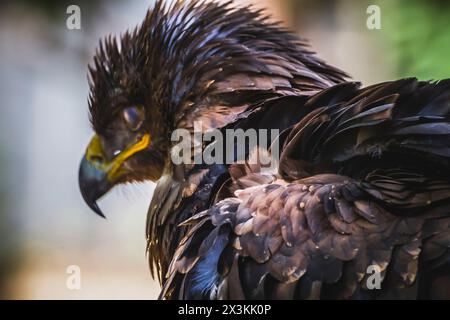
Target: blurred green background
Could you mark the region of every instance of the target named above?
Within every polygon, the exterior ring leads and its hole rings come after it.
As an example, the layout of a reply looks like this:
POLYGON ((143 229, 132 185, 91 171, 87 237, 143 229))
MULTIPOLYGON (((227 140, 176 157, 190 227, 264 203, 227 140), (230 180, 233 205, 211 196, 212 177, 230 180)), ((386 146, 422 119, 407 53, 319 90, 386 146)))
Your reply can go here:
POLYGON ((426 80, 432 79, 436 80, 449 77, 450 73, 450 1, 442 0, 423 1, 417 0, 405 0, 387 1, 380 1, 380 5, 386 8, 385 25, 383 29, 383 34, 391 42, 390 51, 397 62, 395 70, 397 77, 415 76, 421 79, 426 80))
MULTIPOLYGON (((109 217, 106 221, 99 219, 86 207, 78 191, 77 180, 78 163, 92 132, 88 124, 86 67, 92 57, 99 38, 109 34, 117 34, 138 24, 154 1, 71 1, 49 0, 40 2, 20 0, 0 2, 0 160, 0 299, 84 299, 123 298, 152 299, 158 295, 158 285, 150 277, 145 256, 145 218, 154 185, 149 183, 138 186, 118 188, 99 204, 109 217), (67 30, 66 25, 66 9, 72 3, 81 7, 81 30, 67 30), (71 265, 81 266, 81 290, 71 290, 66 287, 67 269, 71 265)), ((325 60, 345 70, 356 80, 362 81, 365 85, 411 75, 427 81, 450 77, 448 54, 450 47, 450 0, 376 0, 372 1, 328 0, 236 0, 235 3, 252 3, 259 7, 266 7, 273 17, 311 41, 312 48, 325 60), (380 9, 381 30, 369 30, 366 25, 368 5, 378 5, 380 9)))

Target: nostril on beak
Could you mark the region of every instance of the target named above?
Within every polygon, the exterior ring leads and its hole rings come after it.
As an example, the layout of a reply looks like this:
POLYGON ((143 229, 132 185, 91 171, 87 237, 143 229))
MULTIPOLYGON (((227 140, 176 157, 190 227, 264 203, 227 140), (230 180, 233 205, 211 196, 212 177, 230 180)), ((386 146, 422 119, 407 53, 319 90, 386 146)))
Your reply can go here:
POLYGON ((104 158, 102 156, 96 155, 94 155, 90 157, 89 161, 93 163, 99 164, 104 162, 104 158))

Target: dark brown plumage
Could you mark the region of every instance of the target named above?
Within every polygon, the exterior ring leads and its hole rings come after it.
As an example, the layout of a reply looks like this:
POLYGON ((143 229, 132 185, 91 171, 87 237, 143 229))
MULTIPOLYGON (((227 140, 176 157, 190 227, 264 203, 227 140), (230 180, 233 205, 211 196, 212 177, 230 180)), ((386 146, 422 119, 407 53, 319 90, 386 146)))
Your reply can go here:
MULTIPOLYGON (((202 120, 205 130, 220 128, 232 122, 255 104, 271 97, 297 94, 310 95, 344 80, 346 74, 324 63, 308 50, 306 42, 277 24, 269 23, 267 17, 249 8, 233 8, 230 3, 223 4, 179 1, 166 10, 161 0, 147 16, 140 30, 148 36, 147 55, 151 64, 144 67, 150 73, 147 78, 150 84, 151 102, 147 104, 153 109, 159 107, 167 128, 185 128, 193 131, 193 121, 202 120)), ((163 179, 159 182, 150 207, 148 228, 149 258, 158 275, 165 272, 179 240, 177 224, 194 213, 207 207, 212 190, 201 191, 202 186, 210 188, 220 182, 227 174, 225 166, 176 168, 167 163, 163 179)))
POLYGON ((268 20, 261 12, 248 8, 235 8, 229 3, 176 1, 170 8, 158 1, 139 27, 118 39, 110 38, 102 42, 90 70, 90 115, 95 134, 80 165, 80 186, 84 199, 95 212, 102 214, 95 201, 117 184, 145 180, 158 181, 149 209, 147 228, 148 256, 153 275, 158 277, 164 287, 161 297, 170 299, 261 298, 325 298, 434 297, 438 274, 442 284, 447 284, 449 251, 449 81, 433 84, 407 79, 361 89, 355 83, 345 83, 345 73, 324 63, 309 51, 305 41, 268 20), (193 131, 194 121, 203 121, 202 130, 233 128, 250 129, 279 129, 282 153, 278 172, 274 175, 261 175, 254 166, 213 164, 174 165, 170 160, 170 135, 176 127, 193 131), (383 272, 383 291, 370 292, 364 289, 364 269, 375 263, 383 272))
MULTIPOLYGON (((230 168, 232 179, 228 185, 235 195, 221 200, 209 209, 183 222, 193 227, 181 243, 169 269, 169 278, 161 297, 179 299, 389 299, 450 298, 450 104, 450 80, 431 85, 411 78, 360 89, 353 82, 339 85, 312 97, 306 102, 301 98, 279 98, 285 104, 297 104, 299 109, 307 108, 311 112, 285 133, 279 172, 273 175, 261 174, 256 166, 235 165, 230 168), (382 273, 381 290, 367 290, 367 281, 370 274, 366 268, 376 265, 382 273)), ((261 112, 280 105, 272 101, 263 107, 261 112)))
MULTIPOLYGON (((169 164, 170 134, 174 128, 185 128, 192 131, 194 121, 202 119, 204 130, 221 127, 232 122, 255 103, 274 96, 298 94, 310 95, 332 85, 344 81, 345 73, 324 63, 309 50, 305 41, 274 23, 269 23, 267 17, 249 7, 235 9, 230 2, 221 4, 211 1, 177 1, 169 7, 161 0, 147 14, 142 24, 131 32, 126 32, 119 40, 111 36, 101 42, 93 63, 89 68, 91 89, 89 104, 91 122, 100 142, 102 152, 84 161, 79 175, 89 177, 80 181, 83 196, 91 208, 101 215, 96 200, 113 186, 120 183, 150 180, 156 181, 164 175, 157 188, 149 215, 149 255, 152 266, 165 271, 174 250, 167 247, 169 243, 177 243, 170 239, 176 222, 165 223, 168 215, 177 220, 178 212, 187 208, 179 203, 186 193, 182 190, 189 184, 177 184, 187 176, 198 184, 201 173, 212 169, 200 171, 196 168, 176 168, 177 176, 173 179, 175 169, 169 164), (151 147, 134 154, 124 161, 120 175, 107 183, 102 183, 104 174, 90 167, 100 167, 113 162, 115 153, 126 149, 146 134, 151 136, 151 147), (145 120, 138 130, 130 132, 122 114, 125 109, 141 105, 145 110, 145 120), (164 197, 170 193, 168 203, 163 205, 164 197), (152 245, 158 241, 164 245, 152 245), (187 170, 195 170, 188 175, 187 170)), ((226 172, 226 168, 215 168, 218 172, 210 173, 213 181, 226 172)), ((203 198, 198 205, 198 209, 205 207, 206 202, 203 198)))

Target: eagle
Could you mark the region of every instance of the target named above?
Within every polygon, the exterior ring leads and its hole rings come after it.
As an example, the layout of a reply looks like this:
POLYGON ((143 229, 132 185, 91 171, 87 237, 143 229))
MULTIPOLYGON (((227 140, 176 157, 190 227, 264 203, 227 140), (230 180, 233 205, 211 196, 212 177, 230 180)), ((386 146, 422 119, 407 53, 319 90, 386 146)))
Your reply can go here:
MULTIPOLYGON (((409 78, 362 87, 345 73, 319 59, 305 40, 271 20, 262 10, 214 1, 175 1, 170 6, 158 0, 139 26, 117 38, 110 36, 101 41, 89 70, 89 105, 90 121, 95 132, 81 161, 79 172, 79 186, 85 202, 97 215, 104 216, 96 201, 117 185, 145 181, 158 182, 148 210, 147 231, 147 252, 152 276, 161 282, 163 299, 450 299, 450 80, 430 82, 409 78), (275 130, 279 156, 276 167, 266 171, 262 158, 273 155, 275 144, 245 148, 244 159, 221 163, 189 162, 175 163, 172 158, 174 146, 173 133, 181 129, 194 137, 197 129, 203 132, 234 130, 275 130)), ((200 140, 196 148, 203 152, 209 144, 200 140)))

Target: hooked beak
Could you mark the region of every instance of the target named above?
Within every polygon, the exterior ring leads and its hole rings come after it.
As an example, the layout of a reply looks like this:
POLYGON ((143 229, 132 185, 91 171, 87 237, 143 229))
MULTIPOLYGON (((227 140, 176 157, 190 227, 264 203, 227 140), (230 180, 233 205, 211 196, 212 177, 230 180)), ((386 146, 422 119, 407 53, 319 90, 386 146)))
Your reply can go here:
POLYGON ((98 206, 97 200, 107 193, 113 186, 107 179, 107 172, 103 171, 95 166, 84 156, 81 162, 79 172, 79 185, 81 193, 85 202, 95 213, 104 218, 106 218, 98 206))
POLYGON ((93 137, 81 162, 79 170, 79 185, 82 196, 88 206, 98 215, 105 218, 96 201, 107 193, 120 179, 126 172, 122 165, 127 159, 136 153, 147 148, 150 144, 150 136, 146 133, 138 142, 115 156, 110 162, 106 161, 101 146, 99 137, 97 135, 93 137))

